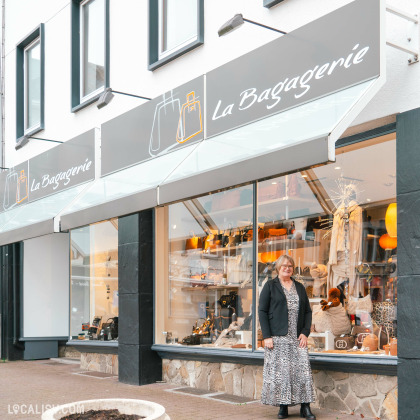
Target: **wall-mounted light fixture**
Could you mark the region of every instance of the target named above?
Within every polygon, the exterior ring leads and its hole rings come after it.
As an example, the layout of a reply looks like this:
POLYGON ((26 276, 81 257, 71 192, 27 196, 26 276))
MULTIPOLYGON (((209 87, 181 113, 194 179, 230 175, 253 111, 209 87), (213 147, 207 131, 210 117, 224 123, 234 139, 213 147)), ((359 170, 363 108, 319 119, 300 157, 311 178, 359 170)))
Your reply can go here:
POLYGON ((244 18, 242 14, 236 14, 234 17, 225 23, 219 28, 218 33, 219 37, 225 35, 230 32, 231 32, 239 27, 245 22, 251 23, 258 26, 277 32, 282 34, 286 34, 288 33, 277 29, 257 22, 244 18))
POLYGON ((97 108, 100 109, 104 107, 110 103, 114 96, 114 93, 120 94, 124 95, 138 98, 147 100, 151 100, 151 98, 146 97, 127 93, 119 91, 113 90, 112 88, 108 87, 108 89, 107 87, 99 98, 97 104, 97 108))
POLYGON ((25 135, 21 137, 20 137, 17 142, 15 146, 15 149, 18 150, 28 143, 30 138, 35 140, 51 142, 58 143, 62 143, 64 142, 50 139, 41 138, 25 135))

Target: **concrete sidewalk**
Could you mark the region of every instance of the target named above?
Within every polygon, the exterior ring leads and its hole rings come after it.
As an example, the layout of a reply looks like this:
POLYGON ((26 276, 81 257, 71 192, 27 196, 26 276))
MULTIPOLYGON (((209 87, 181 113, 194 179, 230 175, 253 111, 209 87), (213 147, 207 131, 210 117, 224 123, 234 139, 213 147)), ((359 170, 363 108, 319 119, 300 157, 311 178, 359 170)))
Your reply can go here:
MULTIPOLYGON (((99 398, 127 398, 142 399, 156 402, 164 406, 171 420, 189 420, 197 418, 201 420, 222 419, 239 420, 276 419, 278 410, 276 407, 265 406, 256 401, 245 403, 239 399, 229 402, 222 401, 223 395, 195 395, 188 393, 198 391, 163 383, 159 383, 143 386, 126 385, 118 382, 117 377, 93 372, 83 373, 78 364, 58 362, 54 360, 9 362, 0 363, 0 420, 35 419, 40 419, 42 411, 48 405, 57 405, 76 401, 99 398)), ((356 420, 359 416, 342 414, 325 410, 312 409, 318 420, 356 420)), ((299 419, 299 406, 289 409, 289 418, 299 419)))

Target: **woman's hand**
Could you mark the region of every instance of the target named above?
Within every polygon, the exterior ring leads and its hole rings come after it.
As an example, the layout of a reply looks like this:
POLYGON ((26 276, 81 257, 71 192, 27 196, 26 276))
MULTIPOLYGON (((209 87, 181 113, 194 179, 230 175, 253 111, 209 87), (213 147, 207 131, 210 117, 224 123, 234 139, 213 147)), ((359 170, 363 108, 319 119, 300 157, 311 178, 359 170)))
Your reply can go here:
POLYGON ((302 348, 306 348, 307 346, 307 338, 304 334, 300 334, 299 338, 298 336, 299 343, 299 347, 302 348))
POLYGON ((273 339, 271 338, 266 338, 268 339, 264 339, 264 347, 270 349, 274 348, 273 347, 273 339))

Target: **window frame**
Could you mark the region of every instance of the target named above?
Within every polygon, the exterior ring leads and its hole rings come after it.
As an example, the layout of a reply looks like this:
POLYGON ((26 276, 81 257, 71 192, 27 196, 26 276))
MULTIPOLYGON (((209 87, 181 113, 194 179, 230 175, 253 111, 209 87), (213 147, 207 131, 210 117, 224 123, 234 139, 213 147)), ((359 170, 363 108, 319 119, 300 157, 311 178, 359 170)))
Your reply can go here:
POLYGON ((81 18, 83 7, 93 0, 72 0, 71 5, 71 93, 71 112, 76 112, 97 101, 104 90, 110 86, 110 25, 109 0, 104 0, 105 12, 104 16, 105 24, 104 51, 105 60, 104 69, 105 81, 103 87, 99 88, 87 95, 82 96, 83 68, 83 61, 82 56, 83 50, 81 46, 81 42, 83 38, 82 18, 81 18))
MULTIPOLYGON (((40 122, 34 125, 29 126, 28 119, 28 109, 29 105, 28 96, 28 89, 29 85, 28 74, 28 60, 27 56, 29 51, 38 46, 39 46, 41 52, 41 42, 40 38, 37 38, 25 47, 23 52, 24 58, 23 62, 24 64, 24 133, 26 134, 40 128, 40 122)), ((40 61, 40 67, 41 65, 41 59, 40 61)))
POLYGON ((22 136, 30 136, 45 129, 44 118, 45 64, 44 31, 44 24, 42 23, 36 28, 20 42, 16 45, 16 142, 18 143, 22 136), (36 125, 29 127, 26 126, 27 111, 27 86, 26 79, 27 73, 26 62, 26 53, 30 48, 34 47, 38 42, 40 46, 40 120, 36 125))
POLYGON ((148 69, 151 71, 155 70, 164 65, 199 46, 204 44, 204 0, 197 0, 197 36, 193 37, 168 51, 162 52, 161 39, 160 35, 163 30, 163 24, 159 14, 159 10, 162 0, 149 0, 149 62, 148 69))
POLYGON ((263 0, 263 6, 267 8, 270 8, 282 2, 284 0, 263 0))

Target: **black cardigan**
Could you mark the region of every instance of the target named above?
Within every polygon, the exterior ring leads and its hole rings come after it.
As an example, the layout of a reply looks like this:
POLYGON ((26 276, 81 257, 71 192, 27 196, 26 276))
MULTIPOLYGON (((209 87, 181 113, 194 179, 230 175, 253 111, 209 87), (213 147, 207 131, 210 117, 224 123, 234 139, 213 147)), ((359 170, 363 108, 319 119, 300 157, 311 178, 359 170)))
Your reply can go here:
MULTIPOLYGON (((261 328, 264 339, 274 336, 283 336, 288 334, 288 311, 286 297, 278 277, 274 279, 268 280, 264 286, 260 294, 258 311, 261 328)), ((312 320, 312 312, 305 288, 302 284, 293 280, 299 297, 299 308, 297 326, 297 338, 301 333, 308 337, 310 333, 310 329, 312 320)))

